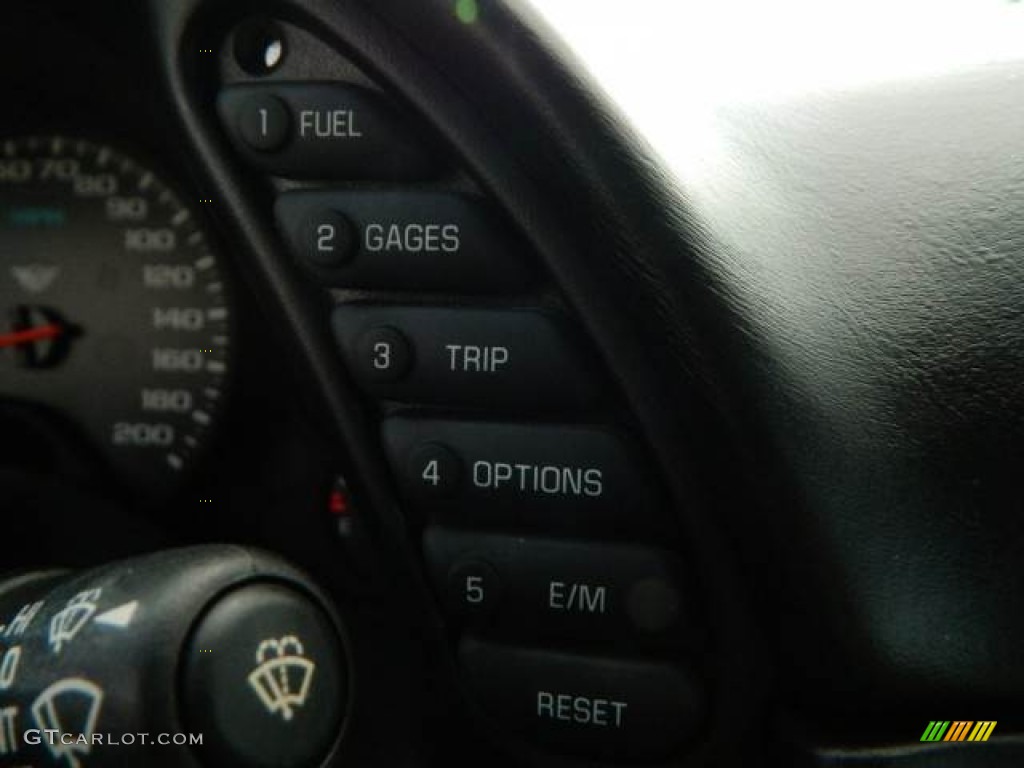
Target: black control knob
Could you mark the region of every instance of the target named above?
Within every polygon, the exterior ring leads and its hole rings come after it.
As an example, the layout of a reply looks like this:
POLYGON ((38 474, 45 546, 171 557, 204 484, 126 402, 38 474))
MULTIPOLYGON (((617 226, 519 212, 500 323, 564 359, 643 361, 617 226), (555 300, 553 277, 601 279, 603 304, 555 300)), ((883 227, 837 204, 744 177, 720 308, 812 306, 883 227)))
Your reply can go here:
POLYGON ((185 655, 184 700, 189 723, 209 738, 205 747, 212 757, 211 764, 250 766, 317 765, 334 742, 344 706, 345 680, 337 634, 328 617, 307 597, 293 589, 274 584, 255 584, 236 589, 217 600, 200 622, 185 655), (244 680, 243 695, 224 695, 244 680))
POLYGON ((271 555, 241 547, 211 546, 163 552, 79 573, 24 575, 0 583, 0 766, 43 765, 96 766, 318 766, 325 763, 339 740, 348 700, 348 672, 341 626, 318 591, 302 574, 271 555))

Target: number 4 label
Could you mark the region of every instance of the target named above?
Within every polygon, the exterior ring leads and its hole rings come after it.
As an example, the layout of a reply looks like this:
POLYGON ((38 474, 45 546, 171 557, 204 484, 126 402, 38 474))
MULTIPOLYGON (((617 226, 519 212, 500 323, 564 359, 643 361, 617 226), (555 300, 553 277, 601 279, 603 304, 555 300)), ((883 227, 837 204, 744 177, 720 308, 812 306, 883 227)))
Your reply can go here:
POLYGON ((441 481, 439 462, 437 459, 432 459, 426 463, 421 476, 424 481, 435 487, 439 485, 441 481))
POLYGON ((453 451, 443 444, 434 442, 426 442, 413 454, 408 479, 423 492, 433 496, 446 496, 457 492, 462 475, 462 461, 453 451))

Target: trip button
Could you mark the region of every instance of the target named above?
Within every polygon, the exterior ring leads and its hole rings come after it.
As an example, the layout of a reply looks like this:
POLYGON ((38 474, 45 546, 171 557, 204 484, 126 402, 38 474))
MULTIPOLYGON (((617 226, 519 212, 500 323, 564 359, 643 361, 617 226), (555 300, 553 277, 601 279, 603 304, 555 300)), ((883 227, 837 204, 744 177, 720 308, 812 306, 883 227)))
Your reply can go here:
POLYGON ((508 728, 555 751, 607 761, 650 761, 667 759, 693 737, 702 720, 704 705, 701 689, 691 675, 677 665, 595 657, 492 645, 467 637, 460 646, 460 662, 468 687, 483 710, 508 728))
POLYGON ((260 83, 228 86, 219 93, 217 105, 219 114, 234 144, 249 163, 272 174, 299 178, 403 180, 431 176, 437 168, 427 142, 410 121, 380 95, 367 89, 340 83, 260 83))
POLYGON ((539 412, 577 410, 593 406, 598 397, 594 376, 584 365, 571 338, 554 317, 536 310, 488 310, 434 307, 377 306, 348 304, 336 306, 332 318, 333 331, 350 369, 364 390, 378 398, 415 403, 487 408, 500 408, 539 412), (402 378, 381 378, 380 367, 388 365, 384 348, 375 349, 359 343, 365 334, 384 327, 395 329, 409 343, 413 365, 402 378))
POLYGON ((388 326, 378 325, 369 329, 358 338, 355 350, 360 360, 369 361, 362 371, 363 377, 377 381, 397 381, 406 376, 413 364, 413 353, 408 341, 402 333, 388 326))
POLYGON ((614 645, 620 642, 630 647, 679 648, 684 604, 678 587, 682 583, 681 564, 670 552, 636 545, 609 544, 487 534, 430 527, 424 535, 424 551, 433 582, 447 610, 470 626, 485 630, 503 640, 518 639, 540 642, 569 640, 579 645, 614 645), (496 603, 499 584, 501 591, 500 607, 484 613, 477 608, 496 603), (488 578, 481 574, 477 563, 488 563, 488 578))
POLYGON ((659 535, 666 529, 651 478, 643 471, 631 444, 609 429, 597 426, 503 423, 410 418, 399 416, 386 419, 382 426, 383 442, 404 498, 434 522, 481 529, 624 536, 640 533, 659 535))
POLYGON ((408 190, 337 190, 292 192, 281 195, 274 206, 278 225, 300 262, 324 282, 340 287, 398 289, 468 293, 516 292, 529 284, 531 276, 523 258, 526 247, 482 200, 452 192, 408 190))

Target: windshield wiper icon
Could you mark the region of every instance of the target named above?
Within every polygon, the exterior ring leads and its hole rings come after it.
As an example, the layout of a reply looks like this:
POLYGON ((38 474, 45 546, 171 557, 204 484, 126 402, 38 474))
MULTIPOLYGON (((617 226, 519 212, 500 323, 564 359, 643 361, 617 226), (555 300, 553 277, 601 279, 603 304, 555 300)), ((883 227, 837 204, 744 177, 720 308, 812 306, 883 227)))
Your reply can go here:
POLYGON ((54 615, 50 622, 48 642, 55 653, 60 653, 64 645, 70 642, 94 614, 97 609, 96 601, 100 599, 102 589, 93 589, 80 592, 69 599, 65 607, 54 615))
POLYGON ((81 768, 80 756, 88 755, 103 699, 103 691, 91 681, 78 677, 63 679, 45 689, 34 701, 31 708, 32 716, 40 730, 74 734, 76 738, 67 744, 62 742, 59 735, 44 742, 55 760, 66 759, 68 768, 81 768), (77 739, 79 733, 86 738, 77 739))
POLYGON ((259 644, 256 655, 257 666, 248 676, 249 683, 269 713, 278 714, 286 721, 290 721, 294 714, 293 707, 301 707, 307 699, 315 670, 315 663, 304 655, 304 649, 300 640, 294 635, 288 635, 277 639, 266 639, 259 644))

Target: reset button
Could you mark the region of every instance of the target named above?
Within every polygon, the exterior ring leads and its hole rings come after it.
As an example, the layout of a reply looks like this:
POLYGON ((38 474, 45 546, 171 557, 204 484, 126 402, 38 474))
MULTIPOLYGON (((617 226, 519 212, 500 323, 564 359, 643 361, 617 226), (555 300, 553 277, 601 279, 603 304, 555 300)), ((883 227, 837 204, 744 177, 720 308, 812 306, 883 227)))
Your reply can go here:
POLYGON ((686 670, 676 664, 608 658, 496 645, 468 638, 460 645, 460 662, 469 687, 482 708, 500 724, 555 751, 594 758, 604 761, 649 761, 669 758, 694 736, 703 718, 703 694, 697 682, 686 670))

